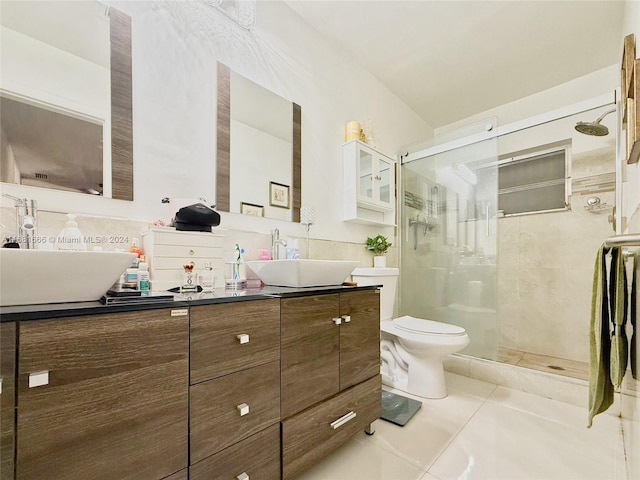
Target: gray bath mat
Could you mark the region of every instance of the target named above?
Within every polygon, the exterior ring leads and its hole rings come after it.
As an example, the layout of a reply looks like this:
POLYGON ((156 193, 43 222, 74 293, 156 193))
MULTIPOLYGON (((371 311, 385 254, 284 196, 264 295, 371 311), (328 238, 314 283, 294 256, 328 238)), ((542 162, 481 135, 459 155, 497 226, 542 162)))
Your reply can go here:
POLYGON ((403 427, 422 406, 422 402, 393 393, 383 390, 382 391, 382 414, 380 418, 403 427))

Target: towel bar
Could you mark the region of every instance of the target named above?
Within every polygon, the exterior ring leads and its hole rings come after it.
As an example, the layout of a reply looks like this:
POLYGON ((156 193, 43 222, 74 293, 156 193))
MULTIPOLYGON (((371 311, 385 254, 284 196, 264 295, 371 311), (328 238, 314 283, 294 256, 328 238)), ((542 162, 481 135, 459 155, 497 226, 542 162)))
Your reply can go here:
POLYGON ((609 247, 622 246, 636 246, 640 247, 640 234, 627 234, 623 235, 617 235, 609 237, 604 242, 605 246, 609 247))

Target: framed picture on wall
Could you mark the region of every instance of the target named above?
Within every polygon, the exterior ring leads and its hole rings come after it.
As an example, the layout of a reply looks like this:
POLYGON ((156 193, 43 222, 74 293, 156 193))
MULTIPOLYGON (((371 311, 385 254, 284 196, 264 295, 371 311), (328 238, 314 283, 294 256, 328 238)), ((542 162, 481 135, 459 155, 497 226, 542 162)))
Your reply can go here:
POLYGON ((262 205, 258 205, 245 202, 241 202, 240 211, 241 214, 260 217, 264 217, 264 208, 262 205))
POLYGON ((270 204, 271 206, 289 209, 290 207, 290 187, 286 185, 281 184, 274 182, 270 182, 269 191, 270 204))

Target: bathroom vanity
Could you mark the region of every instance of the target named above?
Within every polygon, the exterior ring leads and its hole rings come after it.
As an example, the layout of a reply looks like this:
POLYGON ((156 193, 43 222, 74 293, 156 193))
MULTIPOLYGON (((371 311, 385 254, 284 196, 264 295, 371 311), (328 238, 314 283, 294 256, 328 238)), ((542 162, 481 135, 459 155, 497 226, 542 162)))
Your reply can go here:
POLYGON ((291 479, 377 419, 381 412, 381 386, 379 372, 379 293, 375 287, 339 287, 287 288, 267 287, 238 296, 223 290, 189 299, 177 295, 172 303, 104 306, 96 302, 0 308, 2 351, 2 422, 0 426, 2 479, 165 479, 174 480, 222 478, 253 479, 291 479))

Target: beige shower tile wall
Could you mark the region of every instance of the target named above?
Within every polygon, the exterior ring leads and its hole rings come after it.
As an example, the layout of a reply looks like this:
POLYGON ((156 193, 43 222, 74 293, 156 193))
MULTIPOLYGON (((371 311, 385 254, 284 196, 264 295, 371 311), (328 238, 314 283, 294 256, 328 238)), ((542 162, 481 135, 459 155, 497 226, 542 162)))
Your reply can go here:
MULTIPOLYGON (((587 195, 574 195, 570 211, 502 218, 499 222, 499 331, 501 347, 587 362, 589 358, 589 326, 593 269, 596 252, 605 238, 613 233, 606 213, 598 214, 585 211, 587 195)), ((613 192, 598 193, 602 202, 613 206, 613 192)))

